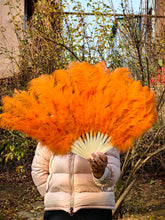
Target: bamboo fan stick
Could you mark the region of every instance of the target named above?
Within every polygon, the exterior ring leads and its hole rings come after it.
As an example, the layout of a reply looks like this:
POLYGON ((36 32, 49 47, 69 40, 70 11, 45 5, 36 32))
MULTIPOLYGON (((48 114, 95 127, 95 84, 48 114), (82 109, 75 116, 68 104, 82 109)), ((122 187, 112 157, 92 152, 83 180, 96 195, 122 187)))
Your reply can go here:
POLYGON ((110 137, 106 134, 105 135, 100 132, 97 132, 96 135, 93 135, 92 132, 85 134, 85 138, 82 137, 82 136, 77 139, 72 145, 71 148, 72 153, 74 153, 86 159, 89 157, 91 157, 91 154, 94 153, 100 152, 105 153, 111 149, 113 148, 110 141, 110 137))

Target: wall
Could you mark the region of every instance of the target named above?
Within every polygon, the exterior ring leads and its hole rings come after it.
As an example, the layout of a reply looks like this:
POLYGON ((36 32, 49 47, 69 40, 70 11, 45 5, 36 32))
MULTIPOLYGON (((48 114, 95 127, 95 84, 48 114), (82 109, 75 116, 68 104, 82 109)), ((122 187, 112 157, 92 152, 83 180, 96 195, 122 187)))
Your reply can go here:
MULTIPOLYGON (((4 30, 5 32, 0 32, 0 54, 1 52, 1 47, 3 47, 7 48, 10 52, 14 54, 15 58, 17 56, 18 52, 18 43, 16 35, 14 31, 14 28, 12 24, 10 23, 11 17, 12 16, 8 15, 9 11, 9 6, 5 5, 4 4, 8 2, 8 0, 1 0, 0 3, 0 29, 1 31, 4 30)), ((12 75, 15 68, 16 67, 12 65, 10 60, 6 59, 3 55, 0 55, 0 78, 3 78, 8 77, 12 75)), ((24 0, 21 0, 20 3, 21 3, 20 7, 22 10, 21 14, 24 16, 24 0)), ((11 3, 16 7, 17 5, 16 0, 9 0, 10 4, 11 3)), ((14 8, 13 13, 13 15, 16 15, 17 12, 14 8)))
MULTIPOLYGON (((162 39, 165 39, 165 18, 157 18, 156 20, 155 27, 155 31, 157 36, 161 36, 162 39)), ((165 1, 163 0, 156 0, 156 4, 155 13, 157 16, 165 16, 165 1)), ((162 51, 161 57, 165 64, 165 50, 163 53, 162 51)))

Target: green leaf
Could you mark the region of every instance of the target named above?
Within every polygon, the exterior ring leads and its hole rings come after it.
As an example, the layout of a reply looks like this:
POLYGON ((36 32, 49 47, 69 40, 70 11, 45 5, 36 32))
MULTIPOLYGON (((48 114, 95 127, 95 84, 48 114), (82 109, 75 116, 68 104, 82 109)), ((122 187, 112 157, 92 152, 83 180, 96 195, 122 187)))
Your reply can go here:
POLYGON ((10 150, 13 152, 15 148, 14 146, 10 146, 10 150))
POLYGON ((162 59, 159 59, 158 62, 159 66, 163 67, 161 66, 163 66, 163 62, 162 59))
POLYGON ((155 180, 151 180, 150 183, 151 185, 155 183, 155 180))

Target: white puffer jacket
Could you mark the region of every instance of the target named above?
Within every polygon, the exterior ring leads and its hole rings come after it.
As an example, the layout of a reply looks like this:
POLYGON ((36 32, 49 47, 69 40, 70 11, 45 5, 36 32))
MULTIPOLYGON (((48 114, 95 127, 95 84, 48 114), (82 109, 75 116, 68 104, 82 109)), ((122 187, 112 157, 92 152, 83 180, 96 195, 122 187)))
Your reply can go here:
POLYGON ((44 198, 45 210, 63 210, 67 212, 75 212, 80 209, 84 208, 92 208, 115 209, 114 185, 118 179, 120 174, 120 162, 119 153, 115 148, 106 153, 108 157, 108 164, 104 174, 102 178, 98 179, 94 178, 91 172, 89 162, 81 157, 71 153, 69 153, 65 156, 59 156, 54 155, 45 147, 43 147, 39 144, 38 144, 32 164, 32 178, 40 193, 44 198))

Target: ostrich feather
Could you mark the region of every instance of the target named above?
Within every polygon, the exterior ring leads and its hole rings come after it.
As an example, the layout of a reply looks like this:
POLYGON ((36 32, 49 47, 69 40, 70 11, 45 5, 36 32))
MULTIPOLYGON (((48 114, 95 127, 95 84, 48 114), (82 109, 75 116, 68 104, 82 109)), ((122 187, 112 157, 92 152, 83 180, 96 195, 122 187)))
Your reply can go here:
POLYGON ((134 80, 129 69, 125 68, 118 68, 111 72, 106 66, 104 62, 92 65, 87 62, 72 62, 67 69, 57 70, 50 75, 42 75, 29 83, 27 91, 15 91, 13 97, 3 97, 3 112, 0 116, 0 124, 1 128, 18 130, 41 142, 42 145, 46 145, 53 153, 65 155, 69 150, 86 158, 93 152, 101 151, 106 152, 111 148, 117 146, 120 151, 125 151, 131 147, 135 139, 139 137, 156 123, 157 117, 155 96, 152 90, 145 86, 143 87, 140 82, 134 80))

